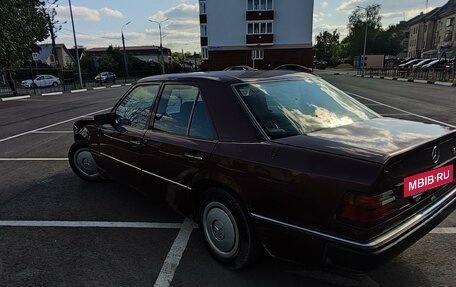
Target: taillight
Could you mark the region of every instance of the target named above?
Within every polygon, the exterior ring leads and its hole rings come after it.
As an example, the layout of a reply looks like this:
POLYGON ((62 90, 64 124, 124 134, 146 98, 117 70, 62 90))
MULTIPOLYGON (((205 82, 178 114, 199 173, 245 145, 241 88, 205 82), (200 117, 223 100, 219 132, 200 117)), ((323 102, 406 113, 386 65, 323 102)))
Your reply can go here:
POLYGON ((341 207, 338 214, 339 219, 348 223, 363 227, 372 226, 382 222, 392 217, 399 210, 396 206, 396 199, 392 190, 390 190, 381 194, 373 196, 369 196, 353 192, 350 192, 345 195, 342 201, 341 207))

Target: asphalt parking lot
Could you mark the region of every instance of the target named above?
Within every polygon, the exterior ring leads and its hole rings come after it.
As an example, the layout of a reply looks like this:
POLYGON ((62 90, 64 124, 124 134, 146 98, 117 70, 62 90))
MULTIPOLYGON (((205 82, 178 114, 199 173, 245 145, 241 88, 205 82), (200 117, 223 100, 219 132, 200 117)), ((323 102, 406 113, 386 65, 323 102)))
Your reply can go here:
MULTIPOLYGON (((128 87, 108 89, 56 96, 34 97, 30 99, 0 103, 0 286, 152 286, 282 286, 456 286, 456 214, 454 213, 436 229, 392 261, 367 274, 355 274, 286 262, 266 257, 257 264, 243 271, 231 271, 216 263, 205 249, 199 231, 193 223, 176 214, 160 202, 114 182, 85 183, 72 173, 67 160, 67 151, 73 140, 71 131, 73 122, 83 116, 89 116, 109 110, 128 87)), ((456 88, 326 74, 321 76, 382 115, 456 127, 456 88)))

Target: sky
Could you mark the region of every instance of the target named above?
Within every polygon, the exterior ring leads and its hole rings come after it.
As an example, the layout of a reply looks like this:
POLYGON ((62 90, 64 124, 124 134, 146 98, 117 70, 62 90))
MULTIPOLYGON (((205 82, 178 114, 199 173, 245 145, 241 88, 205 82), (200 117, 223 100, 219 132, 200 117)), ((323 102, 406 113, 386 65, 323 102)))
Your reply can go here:
MULTIPOLYGON (((159 35, 158 24, 147 21, 150 20, 160 21, 168 18, 168 20, 162 23, 163 45, 175 51, 199 52, 199 33, 198 0, 193 0, 71 0, 75 27, 77 44, 88 48, 114 46, 122 47, 121 34, 122 27, 127 46, 152 45, 159 45, 159 35), (128 21, 132 22, 125 26, 128 21)), ((325 30, 332 31, 336 29, 341 35, 341 40, 347 33, 346 27, 349 15, 356 6, 365 6, 376 3, 381 5, 382 23, 385 28, 402 20, 408 20, 422 12, 426 12, 426 0, 386 0, 382 1, 362 0, 315 0, 313 18, 313 41, 318 33, 325 30)), ((74 47, 74 43, 69 8, 68 0, 59 0, 55 8, 57 12, 56 18, 63 24, 61 30, 57 34, 57 43, 63 43, 69 48, 74 47)), ((428 0, 428 11, 445 4, 448 0, 428 0)), ((49 39, 42 43, 51 43, 49 39)), ((287 0, 275 0, 279 2, 287 0)))

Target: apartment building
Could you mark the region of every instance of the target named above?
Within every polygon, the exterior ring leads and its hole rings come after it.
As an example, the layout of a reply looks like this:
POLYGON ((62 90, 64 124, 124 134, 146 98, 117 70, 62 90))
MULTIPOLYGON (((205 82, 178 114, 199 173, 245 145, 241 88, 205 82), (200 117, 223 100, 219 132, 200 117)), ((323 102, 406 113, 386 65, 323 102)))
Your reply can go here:
POLYGON ((456 54, 455 50, 456 46, 456 31, 455 27, 456 11, 456 0, 449 0, 446 4, 431 11, 426 14, 422 13, 409 21, 409 43, 407 56, 411 58, 417 57, 428 58, 440 57, 444 52, 447 57, 453 56, 456 54))
POLYGON ((313 62, 312 37, 313 0, 232 0, 228 1, 212 0, 199 0, 200 10, 201 53, 203 62, 201 66, 202 70, 217 70, 236 65, 246 65, 260 69, 272 69, 282 64, 292 63, 311 67, 313 62))

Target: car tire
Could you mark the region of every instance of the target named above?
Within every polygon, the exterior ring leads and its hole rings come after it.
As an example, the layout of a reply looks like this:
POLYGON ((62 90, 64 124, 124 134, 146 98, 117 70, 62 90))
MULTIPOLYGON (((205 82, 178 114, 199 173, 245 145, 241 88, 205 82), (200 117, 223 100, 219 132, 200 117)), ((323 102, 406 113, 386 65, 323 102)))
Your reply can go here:
POLYGON ((59 84, 57 82, 53 82, 52 85, 53 87, 57 87, 59 84))
POLYGON ((240 269, 246 267, 255 261, 261 253, 261 248, 251 223, 246 212, 235 197, 221 188, 210 188, 207 192, 200 206, 199 213, 199 222, 201 233, 207 248, 213 257, 219 262, 234 270, 240 269))
POLYGON ((86 181, 93 182, 102 180, 102 176, 91 154, 86 141, 80 140, 75 141, 69 149, 68 156, 69 162, 73 172, 77 175, 82 179, 86 181))

